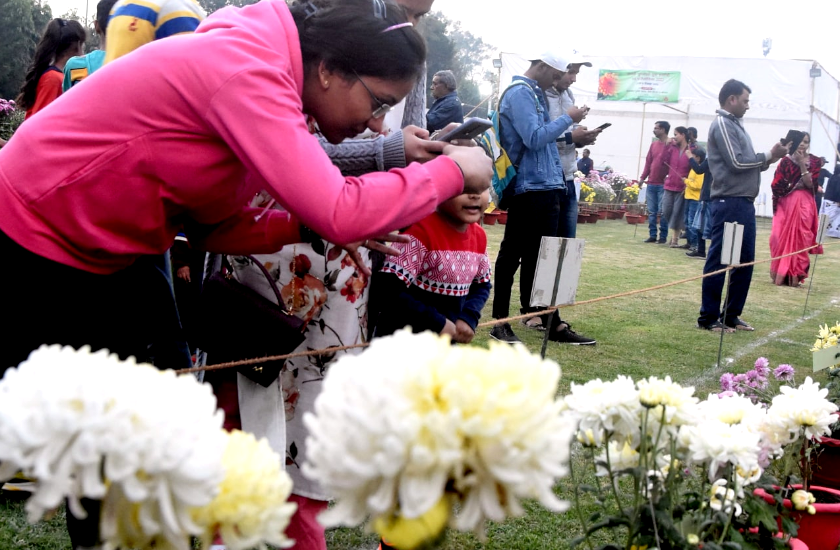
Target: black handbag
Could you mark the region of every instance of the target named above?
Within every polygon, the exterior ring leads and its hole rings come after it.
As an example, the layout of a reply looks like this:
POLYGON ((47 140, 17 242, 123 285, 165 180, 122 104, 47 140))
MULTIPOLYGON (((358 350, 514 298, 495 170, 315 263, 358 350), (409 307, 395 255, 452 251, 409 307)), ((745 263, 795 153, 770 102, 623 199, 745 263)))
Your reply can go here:
MULTIPOLYGON (((233 277, 233 269, 224 256, 221 271, 210 276, 204 283, 200 301, 200 317, 197 347, 207 352, 213 363, 218 363, 292 353, 304 340, 305 321, 285 310, 283 300, 275 282, 261 262, 250 256, 246 257, 263 273, 275 295, 277 303, 270 301, 254 290, 242 284, 233 277)), ((275 360, 262 363, 237 367, 237 371, 265 388, 277 380, 285 360, 275 360)))

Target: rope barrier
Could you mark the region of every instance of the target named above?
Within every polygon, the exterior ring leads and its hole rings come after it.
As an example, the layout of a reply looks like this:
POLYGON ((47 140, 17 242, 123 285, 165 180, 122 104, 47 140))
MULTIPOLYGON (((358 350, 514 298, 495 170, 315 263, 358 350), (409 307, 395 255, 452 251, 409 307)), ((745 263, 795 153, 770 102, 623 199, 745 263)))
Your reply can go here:
MULTIPOLYGON (((562 306, 554 306, 535 312, 493 320, 478 324, 476 328, 484 328, 493 326, 501 323, 515 321, 554 312, 562 307, 566 308, 580 306, 644 293, 662 289, 722 274, 730 270, 757 265, 770 262, 809 251, 820 246, 826 247, 840 244, 840 242, 813 245, 797 251, 763 260, 756 260, 748 263, 731 265, 716 271, 641 289, 632 290, 610 295, 577 302, 562 306)), ((366 347, 370 345, 369 341, 359 344, 344 346, 339 346, 310 351, 255 358, 177 370, 176 373, 183 374, 219 370, 262 363, 266 362, 318 355, 366 347)))

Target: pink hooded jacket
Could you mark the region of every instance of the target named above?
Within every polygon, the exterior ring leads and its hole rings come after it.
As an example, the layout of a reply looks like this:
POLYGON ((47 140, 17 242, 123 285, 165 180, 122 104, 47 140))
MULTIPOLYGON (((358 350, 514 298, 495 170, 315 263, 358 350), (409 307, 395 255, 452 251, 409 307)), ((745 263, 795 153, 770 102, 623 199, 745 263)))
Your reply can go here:
POLYGON ((297 31, 289 10, 281 0, 266 0, 248 7, 223 9, 204 21, 197 32, 151 43, 95 72, 82 85, 55 101, 22 127, 0 152, 0 229, 21 246, 48 259, 94 273, 111 273, 130 265, 138 256, 166 251, 183 225, 192 243, 211 251, 233 253, 269 253, 300 239, 297 219, 334 243, 357 241, 414 223, 432 213, 438 203, 462 192, 463 176, 457 164, 446 156, 402 169, 345 179, 307 129, 301 98, 304 76, 297 31), (246 205, 262 189, 268 190, 289 213, 272 210, 257 219, 258 211, 246 205))

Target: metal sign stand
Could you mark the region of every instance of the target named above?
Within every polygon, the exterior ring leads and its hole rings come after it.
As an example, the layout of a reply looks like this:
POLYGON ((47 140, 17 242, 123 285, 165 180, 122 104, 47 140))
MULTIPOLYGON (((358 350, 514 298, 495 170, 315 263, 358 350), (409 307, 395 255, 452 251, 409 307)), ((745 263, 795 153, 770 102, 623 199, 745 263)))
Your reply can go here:
MULTIPOLYGON (((818 231, 816 239, 816 243, 822 245, 828 221, 828 216, 822 213, 819 217, 818 231)), ((814 257, 814 261, 811 270, 809 283, 802 317, 804 318, 807 312, 807 307, 812 287, 814 276, 819 255, 817 253, 814 257)))
MULTIPOLYGON (((723 245, 721 253, 721 264, 726 265, 740 264, 741 247, 743 238, 744 226, 734 222, 725 222, 724 229, 723 245)), ((716 366, 720 368, 721 364, 722 350, 724 335, 726 331, 725 321, 728 308, 731 280, 731 274, 732 270, 728 270, 725 275, 726 279, 725 285, 726 289, 724 300, 724 306, 722 318, 723 325, 721 329, 719 347, 716 366)))
MULTIPOLYGON (((581 271, 582 258, 585 241, 581 239, 572 239, 552 237, 542 237, 532 290, 530 298, 530 306, 542 309, 564 305, 573 304, 581 271)), ((548 343, 550 336, 556 325, 560 315, 555 311, 549 313, 540 353, 541 357, 545 358, 548 343)))

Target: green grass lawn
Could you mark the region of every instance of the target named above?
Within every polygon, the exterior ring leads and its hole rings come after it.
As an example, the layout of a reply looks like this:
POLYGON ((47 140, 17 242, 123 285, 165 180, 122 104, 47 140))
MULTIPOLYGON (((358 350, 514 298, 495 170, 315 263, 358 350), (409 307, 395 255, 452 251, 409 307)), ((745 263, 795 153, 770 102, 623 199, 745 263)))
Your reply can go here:
MULTIPOLYGON (((549 343, 547 357, 561 364, 563 372, 559 394, 566 393, 571 382, 581 383, 596 377, 611 379, 622 373, 637 378, 651 375, 670 376, 679 383, 695 385, 700 396, 716 390, 718 377, 725 371, 743 372, 750 369, 758 356, 767 356, 773 366, 788 362, 796 367, 799 381, 810 372, 810 346, 815 338, 817 324, 840 321, 840 241, 830 239, 825 254, 819 259, 806 317, 802 317, 808 288, 777 287, 770 283, 769 264, 757 265, 743 318, 757 328, 755 332, 725 335, 723 346, 724 368, 715 368, 720 336, 694 328, 700 302, 700 281, 618 299, 563 309, 561 315, 579 332, 598 339, 597 346, 573 347, 549 343)), ((687 278, 702 273, 703 261, 687 258, 682 250, 642 242, 647 236, 647 225, 635 227, 623 221, 600 220, 597 224, 579 225, 577 237, 587 239, 577 300, 581 301, 687 278)), ((526 516, 490 526, 484 543, 469 534, 449 533, 441 550, 461 550, 484 548, 488 550, 565 549, 581 529, 571 514, 552 514, 529 502, 526 516)), ((0 498, 0 549, 48 550, 69 548, 61 510, 52 521, 27 525, 19 502, 0 498)), ((328 533, 329 550, 375 549, 377 540, 360 529, 337 529, 328 533)), ((769 258, 769 220, 758 221, 757 260, 769 258)), ((543 334, 514 323, 513 328, 530 350, 538 353, 543 334)), ((505 226, 487 226, 491 260, 495 260, 505 226)), ((570 501, 573 486, 567 478, 557 485, 558 494, 570 501)), ((475 343, 486 346, 489 329, 480 329, 475 343)), ((511 315, 518 314, 518 291, 514 288, 511 315)), ((491 320, 489 303, 482 321, 491 320)), ((824 374, 816 374, 815 379, 825 380, 824 374)))

